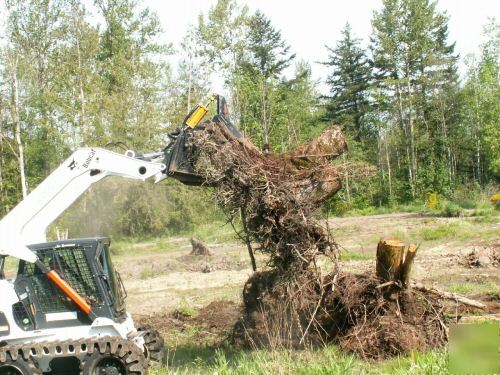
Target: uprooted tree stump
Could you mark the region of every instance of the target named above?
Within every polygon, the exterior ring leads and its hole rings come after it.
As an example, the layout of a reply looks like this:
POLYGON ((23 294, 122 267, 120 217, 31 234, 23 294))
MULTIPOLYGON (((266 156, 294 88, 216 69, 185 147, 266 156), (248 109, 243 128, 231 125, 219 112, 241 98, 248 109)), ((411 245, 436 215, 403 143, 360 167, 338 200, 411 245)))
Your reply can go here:
POLYGON ((190 241, 192 246, 192 248, 191 255, 202 256, 202 255, 207 256, 211 255, 211 253, 208 248, 203 242, 199 240, 194 237, 192 237, 190 241))
MULTIPOLYGON (((336 261, 339 249, 329 232, 316 217, 320 205, 341 189, 342 170, 331 162, 348 149, 345 140, 339 127, 334 126, 326 130, 316 139, 288 153, 264 155, 247 140, 235 138, 225 127, 215 123, 205 123, 194 132, 188 147, 188 157, 193 169, 207 185, 212 186, 215 199, 228 215, 229 223, 241 219, 245 233, 239 236, 248 244, 255 244, 255 249, 267 257, 267 269, 253 273, 245 285, 243 293, 244 311, 233 333, 233 344, 251 347, 307 347, 311 344, 337 343, 345 350, 357 353, 366 358, 378 359, 444 345, 446 338, 441 307, 437 295, 408 288, 400 293, 403 282, 409 275, 416 248, 410 247, 405 260, 403 243, 379 244, 378 277, 371 272, 359 275, 343 272, 336 261), (331 273, 323 275, 316 262, 319 256, 329 257, 335 265, 331 273), (393 283, 385 290, 380 283, 393 283)), ((254 253, 249 245, 249 255, 254 253)))

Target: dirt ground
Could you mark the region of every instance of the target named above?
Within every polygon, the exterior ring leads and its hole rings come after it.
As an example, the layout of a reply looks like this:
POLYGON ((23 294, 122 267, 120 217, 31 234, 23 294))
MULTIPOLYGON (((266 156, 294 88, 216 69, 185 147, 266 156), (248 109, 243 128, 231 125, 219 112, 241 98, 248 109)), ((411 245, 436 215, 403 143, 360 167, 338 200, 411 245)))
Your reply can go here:
MULTIPOLYGON (((404 213, 357 217, 335 218, 329 220, 329 225, 333 232, 336 240, 344 248, 342 266, 347 270, 361 273, 374 268, 376 245, 381 237, 394 236, 420 245, 413 271, 413 278, 429 286, 479 299, 488 305, 487 313, 496 314, 500 313, 500 275, 494 259, 500 253, 500 217, 483 223, 476 218, 443 218, 426 214, 404 213), (467 261, 470 257, 478 258, 482 261, 477 266, 467 261)), ((149 254, 143 248, 145 244, 136 244, 138 250, 131 254, 115 256, 115 263, 121 274, 128 292, 127 307, 132 314, 148 316, 160 313, 167 314, 179 308, 199 309, 214 301, 229 301, 240 302, 242 286, 251 273, 246 247, 235 240, 222 243, 207 243, 212 256, 190 256, 189 238, 174 238, 175 246, 168 246, 168 251, 149 254)), ((258 266, 264 267, 265 259, 257 255, 258 266)), ((328 272, 330 265, 325 262, 322 266, 328 272)))

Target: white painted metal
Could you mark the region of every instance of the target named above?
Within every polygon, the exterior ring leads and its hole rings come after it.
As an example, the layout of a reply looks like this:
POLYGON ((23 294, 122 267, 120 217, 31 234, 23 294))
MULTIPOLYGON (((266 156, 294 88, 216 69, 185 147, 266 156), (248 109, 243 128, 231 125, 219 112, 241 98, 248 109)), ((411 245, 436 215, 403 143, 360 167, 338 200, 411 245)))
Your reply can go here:
MULTIPOLYGON (((0 255, 13 257, 30 262, 35 262, 38 257, 26 246, 32 244, 46 242, 46 228, 93 184, 108 176, 118 176, 127 178, 145 180, 155 175, 157 183, 166 177, 162 174, 166 167, 162 162, 163 153, 145 155, 142 159, 134 158, 135 154, 122 155, 99 148, 83 148, 75 152, 21 202, 0 221, 0 255)), ((88 325, 76 325, 72 327, 25 331, 16 324, 13 314, 13 305, 20 300, 15 291, 13 281, 0 280, 0 312, 4 313, 9 324, 10 332, 8 336, 1 336, 0 339, 11 345, 31 342, 35 343, 98 338, 104 336, 119 336, 132 341, 142 349, 145 341, 141 335, 133 335, 137 332, 130 314, 124 322, 119 323, 107 318, 99 317, 88 325)), ((70 312, 47 314, 47 321, 74 320, 77 314, 70 312)), ((49 369, 50 355, 46 355, 38 363, 45 370, 49 369)))
POLYGON ((49 322, 59 321, 66 320, 77 320, 77 312, 60 312, 58 313, 47 313, 45 316, 46 321, 49 322))
POLYGON ((27 245, 46 241, 45 233, 48 226, 93 184, 107 176, 119 176, 127 178, 145 180, 156 175, 156 181, 161 180, 165 165, 160 162, 140 160, 129 156, 119 154, 99 148, 82 148, 75 152, 21 202, 0 221, 0 255, 9 255, 30 262, 36 262, 36 255, 28 249, 27 245))
MULTIPOLYGON (((0 304, 0 311, 4 313, 10 326, 10 334, 7 336, 2 336, 1 340, 8 342, 11 345, 31 342, 35 343, 42 342, 60 340, 77 340, 85 338, 108 336, 119 336, 125 339, 132 333, 136 331, 133 320, 128 313, 125 322, 117 323, 110 319, 106 318, 100 317, 93 321, 92 324, 82 326, 78 325, 71 327, 57 328, 28 331, 24 331, 16 324, 14 319, 12 305, 19 301, 12 281, 4 280, 0 280, 0 289, 1 293, 0 304)), ((138 336, 133 339, 140 348, 144 343, 143 338, 138 336)))

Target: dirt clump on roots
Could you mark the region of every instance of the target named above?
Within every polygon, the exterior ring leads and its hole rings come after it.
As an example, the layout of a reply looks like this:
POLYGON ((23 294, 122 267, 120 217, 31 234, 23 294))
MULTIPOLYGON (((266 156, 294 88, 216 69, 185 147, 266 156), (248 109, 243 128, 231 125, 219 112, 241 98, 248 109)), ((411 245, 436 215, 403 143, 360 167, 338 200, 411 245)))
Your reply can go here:
POLYGON ((317 324, 321 327, 324 339, 328 342, 332 341, 338 343, 341 348, 349 352, 354 352, 366 359, 382 359, 390 356, 410 353, 415 350, 426 350, 432 348, 441 347, 446 344, 447 336, 443 308, 438 298, 434 295, 412 289, 400 290, 396 288, 380 288, 380 280, 373 275, 365 274, 357 275, 345 273, 338 273, 324 284, 330 286, 330 292, 324 294, 322 307, 317 316, 317 324))
POLYGON ((190 241, 192 248, 192 252, 191 250, 190 255, 201 256, 208 256, 212 254, 206 244, 199 240, 194 237, 193 236, 190 240, 190 241))
POLYGON ((250 252, 258 251, 267 255, 266 271, 255 272, 245 284, 243 292, 244 312, 234 329, 232 341, 236 345, 251 347, 304 347, 314 344, 337 343, 344 349, 366 358, 377 359, 443 345, 447 339, 442 309, 436 298, 410 289, 400 290, 395 286, 380 288, 381 281, 371 275, 354 275, 341 272, 337 262, 338 246, 315 216, 321 204, 341 188, 342 168, 333 164, 333 160, 347 150, 347 144, 339 127, 333 126, 325 131, 316 139, 288 153, 264 155, 245 139, 237 139, 222 125, 210 122, 195 129, 188 145, 190 161, 195 172, 201 176, 206 184, 214 187, 214 196, 219 205, 224 208, 231 222, 241 220, 242 232, 239 236, 246 242, 250 252), (329 257, 333 263, 332 272, 325 277, 316 265, 319 257, 329 257))
POLYGON ((295 150, 287 154, 278 154, 264 155, 245 139, 236 139, 224 126, 214 123, 206 123, 194 132, 191 142, 190 159, 196 172, 204 179, 205 183, 214 187, 214 195, 218 203, 225 209, 231 221, 241 217, 242 225, 245 231, 245 238, 258 245, 257 250, 269 256, 268 266, 277 269, 279 273, 292 275, 306 270, 319 253, 334 257, 336 249, 328 233, 313 217, 319 204, 337 192, 341 187, 341 177, 334 165, 329 162, 348 149, 339 127, 333 127, 327 130, 316 140, 299 148, 308 154, 303 154, 295 150))

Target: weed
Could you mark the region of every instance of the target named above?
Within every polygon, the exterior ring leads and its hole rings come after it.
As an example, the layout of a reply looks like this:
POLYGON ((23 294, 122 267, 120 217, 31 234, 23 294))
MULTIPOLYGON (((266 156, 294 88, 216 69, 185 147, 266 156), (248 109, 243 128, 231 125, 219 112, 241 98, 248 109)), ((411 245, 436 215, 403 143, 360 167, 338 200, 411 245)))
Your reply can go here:
POLYGON ((455 293, 462 294, 466 295, 470 293, 475 290, 475 286, 469 283, 456 283, 447 287, 448 291, 455 293))
POLYGON ((347 251, 343 252, 342 251, 341 259, 344 260, 373 260, 373 254, 355 252, 351 251, 348 252, 347 251))
POLYGON ((190 317, 192 318, 197 316, 198 315, 198 311, 194 308, 190 306, 183 304, 178 308, 176 309, 175 314, 186 317, 190 317))
POLYGON ((340 353, 335 346, 331 346, 318 349, 300 350, 291 350, 281 349, 269 351, 263 350, 239 351, 226 347, 222 347, 215 350, 202 346, 186 345, 175 349, 169 356, 167 366, 151 371, 152 375, 189 374, 217 374, 221 375, 254 374, 297 374, 301 375, 358 374, 362 375, 375 374, 449 374, 447 367, 447 353, 440 351, 432 351, 425 353, 413 353, 409 356, 376 363, 362 361, 353 356, 340 353))
POLYGON ((444 216, 449 217, 460 217, 464 216, 464 210, 462 207, 455 203, 451 202, 447 202, 441 212, 444 216))

